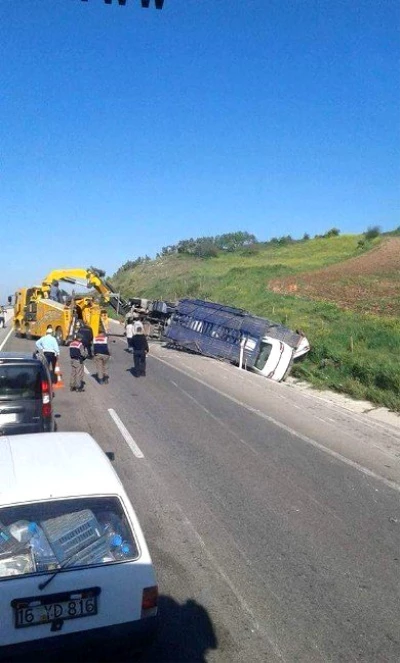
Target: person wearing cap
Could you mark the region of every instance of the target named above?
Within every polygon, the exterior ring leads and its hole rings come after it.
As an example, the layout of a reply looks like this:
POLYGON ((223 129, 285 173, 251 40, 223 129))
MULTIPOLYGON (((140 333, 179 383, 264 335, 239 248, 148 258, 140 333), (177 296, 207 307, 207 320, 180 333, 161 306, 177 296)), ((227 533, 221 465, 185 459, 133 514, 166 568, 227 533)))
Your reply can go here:
POLYGON ((36 343, 36 346, 39 351, 42 352, 46 359, 49 366, 52 382, 53 384, 56 380, 55 371, 56 364, 60 353, 59 346, 56 339, 53 335, 53 329, 51 325, 49 325, 46 330, 46 334, 39 339, 36 343))
POLYGON ((81 335, 78 333, 70 344, 69 348, 71 364, 70 391, 84 392, 84 362, 87 357, 87 351, 83 344, 81 335))
POLYGON ((93 353, 97 371, 97 379, 99 384, 106 384, 109 382, 108 365, 111 353, 109 349, 107 336, 103 333, 98 333, 93 340, 93 353))

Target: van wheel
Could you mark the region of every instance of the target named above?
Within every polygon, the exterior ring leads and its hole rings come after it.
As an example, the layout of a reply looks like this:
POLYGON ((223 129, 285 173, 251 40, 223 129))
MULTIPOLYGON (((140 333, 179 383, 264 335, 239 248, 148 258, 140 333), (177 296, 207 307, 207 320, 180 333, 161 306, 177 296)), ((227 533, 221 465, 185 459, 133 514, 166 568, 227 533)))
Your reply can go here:
POLYGON ((55 333, 55 337, 58 344, 60 345, 64 345, 64 340, 62 328, 59 325, 56 329, 55 333))

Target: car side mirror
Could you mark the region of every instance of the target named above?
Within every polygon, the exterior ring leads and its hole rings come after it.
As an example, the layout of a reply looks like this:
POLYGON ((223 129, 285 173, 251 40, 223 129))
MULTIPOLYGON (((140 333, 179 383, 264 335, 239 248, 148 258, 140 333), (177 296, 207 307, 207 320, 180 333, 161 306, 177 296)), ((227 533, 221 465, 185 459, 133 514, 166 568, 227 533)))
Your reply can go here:
POLYGON ((109 462, 113 462, 115 459, 115 453, 113 452, 105 452, 105 454, 108 458, 111 461, 109 462))

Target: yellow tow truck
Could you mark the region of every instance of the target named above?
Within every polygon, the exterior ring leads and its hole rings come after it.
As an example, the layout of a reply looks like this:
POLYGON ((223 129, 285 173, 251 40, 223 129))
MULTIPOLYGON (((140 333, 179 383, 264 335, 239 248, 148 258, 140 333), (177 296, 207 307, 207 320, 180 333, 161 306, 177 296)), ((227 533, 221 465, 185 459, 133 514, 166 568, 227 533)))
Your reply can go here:
POLYGON ((48 325, 52 325, 57 339, 60 344, 68 344, 73 338, 79 323, 84 322, 91 327, 94 335, 108 330, 108 317, 106 308, 98 303, 95 297, 90 295, 84 296, 80 295, 74 296, 55 297, 53 293, 54 287, 61 281, 91 289, 95 289, 101 296, 105 304, 109 304, 122 312, 128 304, 113 293, 112 286, 103 279, 105 272, 96 268, 91 267, 87 269, 79 268, 53 270, 47 275, 41 285, 28 288, 21 288, 15 294, 14 317, 14 329, 17 336, 38 337, 44 335, 48 325))

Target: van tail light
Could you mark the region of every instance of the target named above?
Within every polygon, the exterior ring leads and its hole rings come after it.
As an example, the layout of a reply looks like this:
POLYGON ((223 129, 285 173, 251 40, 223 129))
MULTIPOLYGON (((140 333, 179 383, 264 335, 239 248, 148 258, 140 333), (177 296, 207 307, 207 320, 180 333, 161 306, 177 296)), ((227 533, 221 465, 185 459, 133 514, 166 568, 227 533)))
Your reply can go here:
POLYGON ((50 389, 49 385, 47 381, 43 380, 42 383, 42 415, 45 419, 51 417, 51 412, 52 412, 51 408, 50 395, 50 389))
POLYGON ((158 585, 149 587, 143 589, 142 598, 141 618, 148 617, 157 615, 158 595, 158 585))

